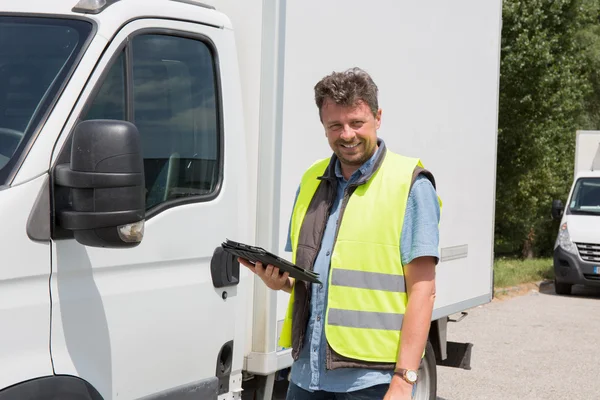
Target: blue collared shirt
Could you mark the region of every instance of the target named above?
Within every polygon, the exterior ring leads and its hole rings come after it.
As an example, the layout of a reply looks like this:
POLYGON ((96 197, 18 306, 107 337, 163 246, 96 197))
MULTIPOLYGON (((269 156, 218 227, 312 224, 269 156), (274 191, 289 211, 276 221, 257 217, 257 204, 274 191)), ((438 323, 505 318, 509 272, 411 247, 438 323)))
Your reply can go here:
MULTIPOLYGON (((348 368, 332 370, 326 370, 326 341, 324 327, 328 285, 313 284, 311 292, 309 320, 303 348, 298 358, 292 366, 291 379, 294 384, 308 391, 321 390, 331 392, 349 392, 380 384, 390 384, 392 372, 364 369, 348 368)), ((439 258, 438 244, 439 240, 438 228, 440 213, 437 195, 433 186, 427 178, 419 176, 411 188, 406 209, 400 245, 403 265, 410 263, 413 259, 423 256, 433 256, 439 258)), ((337 193, 323 236, 321 248, 315 260, 314 271, 319 273, 322 282, 328 282, 328 277, 335 232, 337 227, 341 202, 346 187, 351 183, 355 182, 362 176, 371 172, 378 154, 386 144, 380 140, 379 148, 374 155, 353 174, 349 180, 344 180, 338 160, 334 169, 338 180, 337 193)), ((286 251, 291 251, 291 241, 288 233, 286 251)))

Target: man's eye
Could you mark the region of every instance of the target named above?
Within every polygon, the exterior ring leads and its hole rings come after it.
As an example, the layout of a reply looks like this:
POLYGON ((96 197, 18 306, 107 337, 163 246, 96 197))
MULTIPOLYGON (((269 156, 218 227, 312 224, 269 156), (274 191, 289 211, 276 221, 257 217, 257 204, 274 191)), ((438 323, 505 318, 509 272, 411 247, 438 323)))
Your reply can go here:
POLYGON ((351 123, 353 124, 352 125, 355 127, 360 127, 365 123, 362 121, 355 121, 351 123))
POLYGON ((330 129, 335 130, 340 129, 341 125, 339 124, 333 124, 335 125, 330 125, 330 129))

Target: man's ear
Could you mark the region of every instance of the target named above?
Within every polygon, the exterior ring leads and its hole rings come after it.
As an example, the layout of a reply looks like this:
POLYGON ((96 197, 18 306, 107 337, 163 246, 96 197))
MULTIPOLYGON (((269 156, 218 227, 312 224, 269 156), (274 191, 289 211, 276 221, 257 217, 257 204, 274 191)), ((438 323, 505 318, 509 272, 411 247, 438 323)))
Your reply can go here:
POLYGON ((378 109, 377 113, 375 117, 376 123, 376 129, 379 129, 381 124, 382 110, 383 109, 378 109))

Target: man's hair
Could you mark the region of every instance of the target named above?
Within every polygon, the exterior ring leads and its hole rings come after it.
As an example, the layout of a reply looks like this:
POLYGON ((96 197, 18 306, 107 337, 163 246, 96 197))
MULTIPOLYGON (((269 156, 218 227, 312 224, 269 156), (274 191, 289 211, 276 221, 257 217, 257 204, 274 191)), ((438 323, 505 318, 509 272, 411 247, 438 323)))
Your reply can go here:
POLYGON ((321 110, 324 103, 327 98, 342 106, 355 106, 361 100, 367 104, 375 117, 378 110, 378 88, 368 73, 357 67, 341 72, 335 72, 321 79, 314 87, 315 95, 315 101, 319 111, 319 115, 321 115, 321 110))

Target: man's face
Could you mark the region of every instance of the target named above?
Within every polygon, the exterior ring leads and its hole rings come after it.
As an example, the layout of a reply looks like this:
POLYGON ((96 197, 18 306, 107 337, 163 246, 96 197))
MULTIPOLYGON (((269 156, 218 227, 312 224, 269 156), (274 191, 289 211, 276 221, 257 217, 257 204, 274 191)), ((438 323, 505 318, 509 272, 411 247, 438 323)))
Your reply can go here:
POLYGON ((321 110, 321 117, 330 146, 339 159, 343 166, 351 167, 354 171, 365 162, 373 155, 377 148, 377 130, 379 129, 381 121, 381 110, 374 116, 367 104, 361 100, 354 106, 345 107, 337 104, 330 99, 326 99, 321 110))

